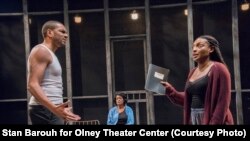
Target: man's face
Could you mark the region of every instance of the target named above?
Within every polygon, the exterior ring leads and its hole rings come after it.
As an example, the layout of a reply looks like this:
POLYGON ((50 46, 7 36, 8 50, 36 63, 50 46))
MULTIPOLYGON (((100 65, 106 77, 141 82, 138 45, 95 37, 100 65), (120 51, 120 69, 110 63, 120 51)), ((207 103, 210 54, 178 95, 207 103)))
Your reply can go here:
POLYGON ((60 24, 58 24, 58 26, 54 29, 52 30, 53 34, 52 38, 53 42, 54 45, 58 47, 65 47, 67 41, 68 35, 67 31, 64 25, 60 24))

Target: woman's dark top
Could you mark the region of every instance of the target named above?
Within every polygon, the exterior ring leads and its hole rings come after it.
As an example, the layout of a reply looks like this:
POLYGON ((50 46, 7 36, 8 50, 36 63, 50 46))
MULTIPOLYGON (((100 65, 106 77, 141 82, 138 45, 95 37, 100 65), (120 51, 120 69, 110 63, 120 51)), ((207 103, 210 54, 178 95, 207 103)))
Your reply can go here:
POLYGON ((125 125, 127 122, 127 117, 128 119, 126 112, 125 114, 125 109, 123 112, 119 113, 117 125, 125 125))
POLYGON ((204 108, 204 104, 205 96, 206 91, 208 82, 208 75, 206 75, 192 82, 189 81, 187 85, 187 88, 188 98, 191 102, 191 108, 204 108))

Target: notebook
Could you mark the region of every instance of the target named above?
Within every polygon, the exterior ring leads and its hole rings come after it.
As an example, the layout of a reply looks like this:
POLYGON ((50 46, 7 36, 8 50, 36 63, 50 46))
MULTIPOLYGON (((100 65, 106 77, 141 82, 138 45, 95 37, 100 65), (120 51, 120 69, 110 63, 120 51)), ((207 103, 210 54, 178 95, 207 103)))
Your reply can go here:
POLYGON ((157 93, 160 94, 165 94, 165 87, 159 82, 163 81, 167 81, 167 80, 170 70, 156 65, 150 64, 149 65, 148 72, 145 85, 145 89, 151 92, 157 93))

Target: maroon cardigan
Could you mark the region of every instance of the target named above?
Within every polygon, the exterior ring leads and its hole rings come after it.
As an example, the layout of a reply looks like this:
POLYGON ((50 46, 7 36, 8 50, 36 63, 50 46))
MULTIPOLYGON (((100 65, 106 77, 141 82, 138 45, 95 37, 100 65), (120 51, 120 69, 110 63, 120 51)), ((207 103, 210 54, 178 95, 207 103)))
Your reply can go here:
MULTIPOLYGON (((204 117, 202 123, 202 124, 207 125, 221 125, 223 124, 230 125, 234 124, 234 122, 229 106, 230 108, 231 96, 231 81, 230 74, 227 68, 224 64, 215 61, 209 73, 209 77, 208 84, 206 92, 204 107, 204 117)), ((166 89, 166 95, 170 100, 171 102, 179 105, 184 106, 184 124, 190 124, 190 113, 191 109, 190 107, 190 103, 187 99, 186 87, 184 91, 185 92, 180 92, 175 89, 174 87, 169 87, 171 88, 166 89)), ((195 69, 194 67, 189 73, 187 81, 188 81, 195 69)))

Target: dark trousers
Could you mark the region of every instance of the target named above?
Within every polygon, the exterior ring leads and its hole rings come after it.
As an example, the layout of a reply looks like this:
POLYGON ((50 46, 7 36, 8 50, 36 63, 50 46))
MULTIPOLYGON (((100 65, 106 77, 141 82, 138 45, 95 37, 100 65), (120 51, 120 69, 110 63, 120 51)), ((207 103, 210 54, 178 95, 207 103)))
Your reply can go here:
POLYGON ((45 107, 41 105, 29 105, 29 114, 31 121, 33 125, 44 124, 58 125, 62 125, 64 124, 64 120, 58 117, 51 112, 45 107))

